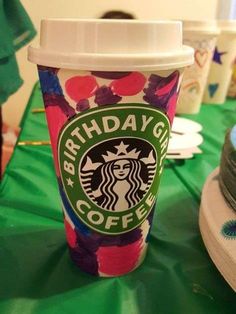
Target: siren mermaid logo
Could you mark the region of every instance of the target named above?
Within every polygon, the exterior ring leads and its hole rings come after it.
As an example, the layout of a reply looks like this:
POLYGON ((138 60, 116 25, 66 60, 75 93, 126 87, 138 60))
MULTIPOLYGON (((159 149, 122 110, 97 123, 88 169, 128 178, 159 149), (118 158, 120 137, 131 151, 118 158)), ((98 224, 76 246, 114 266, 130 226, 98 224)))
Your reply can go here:
POLYGON ((147 192, 154 178, 156 166, 156 161, 154 149, 147 142, 133 138, 127 138, 123 140, 117 139, 110 140, 95 146, 85 157, 79 172, 82 185, 85 191, 92 201, 102 208, 111 211, 125 211, 135 206, 143 197, 147 192), (96 158, 90 157, 90 154, 96 156, 102 156, 96 158), (106 149, 107 146, 109 150, 108 150, 103 153, 102 149, 106 149), (96 154, 102 151, 101 155, 96 154), (145 153, 141 154, 143 150, 145 153))
POLYGON ((150 106, 138 104, 123 104, 119 106, 107 106, 103 108, 96 108, 77 115, 66 124, 60 134, 58 144, 58 158, 62 184, 71 207, 71 212, 91 228, 100 232, 108 234, 118 234, 130 231, 140 225, 148 215, 155 202, 161 174, 167 149, 170 129, 169 120, 162 112, 150 106))

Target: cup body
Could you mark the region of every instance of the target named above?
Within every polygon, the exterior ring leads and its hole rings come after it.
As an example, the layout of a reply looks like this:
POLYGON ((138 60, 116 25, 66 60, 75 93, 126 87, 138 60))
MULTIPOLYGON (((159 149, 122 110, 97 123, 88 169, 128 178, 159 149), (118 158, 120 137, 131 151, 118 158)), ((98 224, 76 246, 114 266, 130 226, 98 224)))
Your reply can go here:
POLYGON ((214 52, 212 61, 206 86, 203 99, 203 102, 209 104, 222 104, 225 102, 232 75, 234 61, 236 53, 236 25, 235 21, 223 21, 218 23, 221 27, 221 33, 217 40, 216 47, 214 52))
POLYGON ((233 65, 233 71, 232 75, 231 80, 228 91, 228 97, 232 98, 236 98, 236 57, 233 65))
POLYGON ((177 69, 154 72, 108 72, 69 70, 38 66, 39 76, 42 90, 54 159, 62 202, 67 240, 72 260, 83 270, 96 276, 119 276, 131 271, 137 267, 143 260, 146 252, 158 187, 168 144, 171 123, 173 119, 183 69, 177 69))
POLYGON ((199 112, 201 105, 208 75, 212 58, 213 53, 215 48, 217 38, 217 34, 210 32, 205 32, 196 30, 194 31, 188 31, 184 32, 184 44, 188 45, 194 48, 195 51, 194 56, 194 65, 189 66, 185 69, 178 102, 176 112, 186 114, 195 114, 199 112))
POLYGON ((193 62, 193 50, 182 45, 182 31, 180 22, 99 20, 50 19, 42 21, 40 47, 29 47, 29 60, 37 64, 54 159, 55 167, 62 203, 67 240, 72 260, 85 272, 98 276, 119 276, 127 273, 138 267, 144 258, 147 247, 160 178, 163 170, 170 132, 170 127, 173 120, 182 76, 183 68, 193 62))

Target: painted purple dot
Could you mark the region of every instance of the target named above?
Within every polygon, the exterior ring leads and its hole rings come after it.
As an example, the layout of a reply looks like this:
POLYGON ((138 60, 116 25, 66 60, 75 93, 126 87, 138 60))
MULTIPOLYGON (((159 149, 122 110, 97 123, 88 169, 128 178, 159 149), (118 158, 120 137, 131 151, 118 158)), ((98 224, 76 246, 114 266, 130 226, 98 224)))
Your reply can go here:
POLYGON ((79 101, 76 106, 76 110, 81 112, 86 110, 90 108, 89 102, 88 99, 83 99, 79 100, 79 101))
POLYGON ((110 87, 108 87, 104 85, 97 89, 96 93, 95 94, 95 103, 99 105, 100 106, 110 104, 115 104, 119 102, 119 101, 123 98, 119 96, 114 94, 113 93, 110 87))
POLYGON ((158 75, 154 74, 151 74, 148 80, 149 82, 147 88, 144 88, 144 95, 143 99, 148 103, 154 106, 155 106, 165 112, 167 112, 169 108, 170 103, 169 101, 173 95, 177 93, 177 92, 179 73, 180 72, 176 71, 167 76, 168 77, 162 77, 158 75))
POLYGON ((113 236, 105 235, 101 237, 100 245, 104 247, 115 246, 125 246, 133 243, 141 239, 142 235, 142 232, 140 228, 137 228, 129 232, 115 236, 113 236))
POLYGON ((73 249, 69 248, 70 255, 72 260, 74 261, 76 265, 86 272, 96 276, 98 275, 98 266, 97 257, 95 253, 90 251, 85 248, 77 246, 75 249, 73 249))
POLYGON ((75 115, 75 111, 74 108, 72 108, 66 100, 63 95, 51 94, 44 93, 43 96, 45 107, 52 106, 59 106, 66 116, 70 118, 71 117, 75 115))

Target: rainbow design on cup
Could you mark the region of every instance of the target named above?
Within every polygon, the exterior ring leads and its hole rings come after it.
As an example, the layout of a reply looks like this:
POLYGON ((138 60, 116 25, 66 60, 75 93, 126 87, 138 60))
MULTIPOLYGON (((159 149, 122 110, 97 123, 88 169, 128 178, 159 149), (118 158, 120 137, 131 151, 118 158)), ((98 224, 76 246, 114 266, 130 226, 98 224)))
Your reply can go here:
POLYGON ((190 82, 185 85, 182 86, 183 90, 187 90, 190 93, 196 93, 196 94, 200 93, 201 88, 199 82, 197 81, 192 81, 194 82, 190 82))

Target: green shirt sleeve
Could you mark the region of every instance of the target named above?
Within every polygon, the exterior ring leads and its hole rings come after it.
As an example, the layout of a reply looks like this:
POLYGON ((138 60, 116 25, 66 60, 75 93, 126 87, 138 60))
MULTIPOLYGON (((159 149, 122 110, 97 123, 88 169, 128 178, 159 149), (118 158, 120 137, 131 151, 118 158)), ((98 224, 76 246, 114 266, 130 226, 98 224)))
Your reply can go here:
POLYGON ((9 27, 6 15, 5 16, 4 4, 4 0, 0 0, 0 58, 3 58, 8 56, 14 53, 13 40, 13 36, 9 27))
POLYGON ((18 66, 16 61, 15 52, 22 47, 28 43, 35 35, 36 31, 28 15, 19 0, 0 0, 0 105, 5 102, 10 95, 16 92, 23 82, 20 76, 18 66))
POLYGON ((10 30, 13 38, 13 45, 15 50, 19 49, 26 44, 35 36, 36 32, 36 31, 28 15, 19 0, 3 0, 4 4, 4 8, 5 14, 8 24, 10 30))

